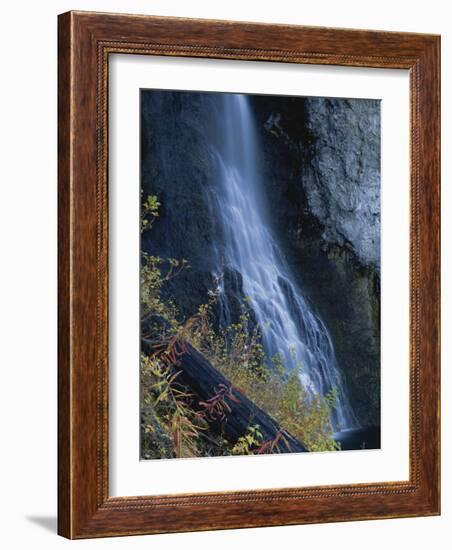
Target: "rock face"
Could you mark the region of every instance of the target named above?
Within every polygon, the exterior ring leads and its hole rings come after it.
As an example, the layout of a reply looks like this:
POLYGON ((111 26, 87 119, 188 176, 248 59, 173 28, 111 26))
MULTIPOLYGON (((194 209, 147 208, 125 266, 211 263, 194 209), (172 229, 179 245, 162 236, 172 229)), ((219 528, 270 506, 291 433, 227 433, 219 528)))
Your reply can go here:
POLYGON ((367 424, 380 425, 380 190, 380 102, 375 100, 322 100, 311 98, 306 101, 307 126, 313 137, 311 148, 307 152, 308 164, 303 184, 311 212, 318 218, 323 227, 322 238, 326 244, 327 253, 335 262, 336 285, 332 282, 335 293, 329 297, 332 321, 331 328, 336 342, 336 350, 349 382, 350 389, 357 414, 367 424))
POLYGON ((310 299, 331 333, 339 364, 345 376, 352 404, 359 421, 366 426, 380 426, 380 192, 379 101, 368 100, 308 98, 303 100, 296 98, 256 97, 254 102, 255 112, 261 134, 266 185, 272 201, 272 214, 289 262, 300 287, 310 299))
POLYGON ((210 214, 210 207, 206 198, 213 181, 213 168, 206 145, 208 141, 209 115, 216 108, 213 95, 198 93, 174 93, 162 91, 144 91, 142 96, 141 119, 141 182, 143 194, 156 194, 161 204, 160 215, 151 232, 145 233, 142 238, 142 249, 163 257, 171 256, 177 259, 189 259, 191 268, 183 271, 174 283, 170 282, 167 290, 177 304, 183 316, 192 315, 200 304, 205 303, 207 293, 213 286, 212 273, 215 267, 214 258, 215 220, 210 214))
POLYGON ((380 267, 380 103, 374 100, 347 100, 310 98, 306 100, 307 127, 314 139, 309 154, 310 164, 303 178, 303 184, 310 209, 324 227, 323 238, 328 242, 342 246, 346 243, 350 244, 359 261, 366 266, 380 267))
MULTIPOLYGON (((339 365, 344 375, 355 414, 363 426, 378 426, 380 422, 380 281, 379 102, 366 100, 253 96, 251 102, 260 140, 263 178, 274 230, 298 285, 317 311, 331 333, 339 365)), ((219 229, 211 210, 211 194, 215 192, 215 172, 208 145, 215 139, 212 126, 218 106, 216 94, 147 91, 142 95, 142 187, 144 194, 157 194, 162 205, 159 220, 142 242, 143 249, 154 254, 189 259, 191 267, 169 283, 166 290, 174 299, 184 316, 192 314, 215 286, 214 274, 217 261, 219 229)))

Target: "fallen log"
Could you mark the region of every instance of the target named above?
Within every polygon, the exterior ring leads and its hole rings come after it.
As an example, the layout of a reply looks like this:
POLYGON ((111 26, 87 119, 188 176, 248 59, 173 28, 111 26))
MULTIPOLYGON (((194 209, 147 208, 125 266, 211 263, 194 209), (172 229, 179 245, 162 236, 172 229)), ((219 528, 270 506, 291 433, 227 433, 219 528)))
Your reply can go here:
MULTIPOLYGON (((205 412, 213 432, 222 436, 233 444, 246 433, 248 427, 258 425, 263 437, 264 446, 267 452, 287 453, 292 452, 306 452, 307 450, 296 438, 286 431, 281 429, 275 420, 230 383, 228 379, 220 372, 199 352, 186 341, 178 341, 172 345, 173 359, 173 369, 178 373, 176 381, 194 396, 194 407, 205 412)), ((151 340, 142 338, 142 352, 148 354, 156 353, 151 340)))

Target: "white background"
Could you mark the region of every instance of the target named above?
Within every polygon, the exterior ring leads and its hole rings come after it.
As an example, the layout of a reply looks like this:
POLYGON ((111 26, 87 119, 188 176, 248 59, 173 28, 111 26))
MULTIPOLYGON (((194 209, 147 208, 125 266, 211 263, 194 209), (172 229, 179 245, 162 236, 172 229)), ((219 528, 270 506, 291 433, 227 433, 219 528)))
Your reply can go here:
POLYGON ((60 548, 75 545, 87 548, 120 547, 135 548, 203 548, 300 547, 366 549, 404 546, 416 549, 449 547, 452 530, 451 406, 447 399, 452 389, 452 374, 447 367, 452 360, 450 334, 452 330, 450 278, 452 274, 452 191, 449 185, 443 185, 443 440, 443 517, 246 530, 72 542, 55 536, 56 485, 56 14, 71 9, 83 9, 213 18, 439 33, 443 35, 442 52, 443 110, 443 182, 450 181, 452 164, 445 151, 451 151, 450 126, 451 119, 450 86, 452 71, 452 18, 447 8, 450 2, 437 0, 402 2, 384 0, 365 3, 361 0, 298 2, 291 0, 246 2, 242 0, 223 2, 171 0, 153 1, 73 1, 3 3, 1 16, 2 66, 0 91, 1 181, 0 219, 1 251, 0 291, 1 323, 1 369, 0 400, 2 427, 2 451, 0 455, 1 541, 4 548, 60 548))
POLYGON ((110 416, 110 495, 115 496, 202 492, 407 480, 409 475, 408 457, 409 319, 409 80, 407 71, 313 66, 224 60, 167 58, 148 56, 125 56, 121 54, 110 59, 110 162, 109 166, 110 234, 110 410, 115 414, 110 416), (139 340, 139 240, 139 89, 150 88, 212 90, 275 94, 374 98, 381 100, 382 158, 381 182, 382 230, 381 254, 382 322, 381 347, 382 449, 336 453, 310 453, 245 457, 224 457, 183 460, 138 461, 139 437, 139 340))

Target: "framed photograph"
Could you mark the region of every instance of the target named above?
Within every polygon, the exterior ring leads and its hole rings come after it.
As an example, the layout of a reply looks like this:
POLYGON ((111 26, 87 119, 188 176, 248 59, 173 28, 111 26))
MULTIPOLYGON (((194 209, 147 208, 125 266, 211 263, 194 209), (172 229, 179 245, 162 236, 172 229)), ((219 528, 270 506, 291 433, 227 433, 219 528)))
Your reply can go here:
POLYGON ((440 514, 439 347, 440 202, 439 89, 440 37, 428 35, 68 11, 59 17, 59 388, 59 534, 77 538, 434 515, 440 514))

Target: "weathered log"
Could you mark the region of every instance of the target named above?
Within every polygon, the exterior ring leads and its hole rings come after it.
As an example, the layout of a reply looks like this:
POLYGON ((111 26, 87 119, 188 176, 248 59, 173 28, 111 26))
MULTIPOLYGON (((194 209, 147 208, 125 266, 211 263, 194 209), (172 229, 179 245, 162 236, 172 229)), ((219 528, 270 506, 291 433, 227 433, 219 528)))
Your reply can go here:
MULTIPOLYGON (((194 396, 194 407, 206 412, 210 427, 214 433, 220 434, 226 439, 233 444, 246 433, 248 427, 258 425, 263 437, 263 442, 268 442, 267 448, 271 448, 272 452, 286 453, 291 452, 306 452, 306 448, 294 437, 286 431, 281 429, 275 420, 230 383, 228 379, 220 372, 199 352, 187 342, 178 341, 173 346, 174 368, 178 373, 176 381, 194 396)), ((147 354, 156 352, 151 343, 147 338, 142 338, 142 351, 147 354)))

